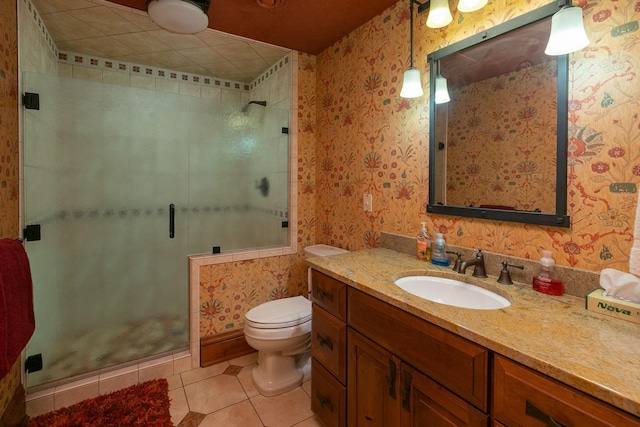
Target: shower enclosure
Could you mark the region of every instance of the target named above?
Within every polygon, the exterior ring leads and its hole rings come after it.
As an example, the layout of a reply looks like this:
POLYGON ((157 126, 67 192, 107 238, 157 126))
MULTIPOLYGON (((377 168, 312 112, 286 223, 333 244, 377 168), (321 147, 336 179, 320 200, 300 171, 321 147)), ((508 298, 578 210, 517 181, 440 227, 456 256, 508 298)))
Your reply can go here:
POLYGON ((23 92, 39 93, 39 109, 24 110, 24 214, 28 237, 26 245, 33 275, 36 330, 26 349, 28 361, 27 387, 34 387, 145 358, 185 350, 189 344, 188 255, 285 245, 287 240, 288 166, 288 111, 253 103, 248 105, 37 74, 24 73, 23 92), (36 369, 41 355, 42 370, 36 369))

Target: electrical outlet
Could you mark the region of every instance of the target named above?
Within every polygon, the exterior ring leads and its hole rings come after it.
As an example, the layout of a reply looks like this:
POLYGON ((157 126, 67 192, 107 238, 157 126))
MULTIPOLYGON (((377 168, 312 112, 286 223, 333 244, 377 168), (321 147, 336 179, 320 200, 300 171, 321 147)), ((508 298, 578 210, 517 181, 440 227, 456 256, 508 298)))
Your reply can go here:
POLYGON ((363 208, 365 212, 372 212, 372 195, 370 194, 364 194, 363 199, 363 208))

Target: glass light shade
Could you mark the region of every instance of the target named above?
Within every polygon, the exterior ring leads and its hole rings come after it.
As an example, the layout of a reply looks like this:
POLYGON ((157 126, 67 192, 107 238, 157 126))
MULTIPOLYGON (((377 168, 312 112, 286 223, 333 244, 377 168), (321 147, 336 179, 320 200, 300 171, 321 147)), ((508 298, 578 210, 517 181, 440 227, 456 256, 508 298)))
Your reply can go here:
POLYGON ((208 27, 208 15, 200 8, 196 5, 190 2, 181 0, 153 0, 149 2, 147 9, 149 17, 159 26, 171 32, 181 34, 193 34, 202 31, 208 27))
POLYGON ((448 0, 431 0, 429 10, 429 14, 426 23, 427 26, 431 28, 440 28, 445 26, 452 22, 453 19, 449 8, 449 4, 448 0))
POLYGON ((589 44, 589 40, 586 34, 583 23, 582 10, 580 7, 567 7, 562 9, 553 15, 552 20, 551 32, 547 46, 545 50, 545 54, 550 55, 562 55, 581 50, 589 44))
POLYGON ((401 97, 406 98, 414 98, 422 96, 424 92, 422 87, 421 78, 419 70, 414 67, 411 67, 404 73, 403 84, 400 94, 401 97))
POLYGON ((435 103, 438 104, 448 103, 450 101, 450 97, 448 91, 446 78, 440 76, 435 78, 435 103))
POLYGON ((458 7, 457 6, 458 11, 466 13, 467 12, 471 12, 476 11, 482 8, 487 4, 488 0, 459 0, 458 7))

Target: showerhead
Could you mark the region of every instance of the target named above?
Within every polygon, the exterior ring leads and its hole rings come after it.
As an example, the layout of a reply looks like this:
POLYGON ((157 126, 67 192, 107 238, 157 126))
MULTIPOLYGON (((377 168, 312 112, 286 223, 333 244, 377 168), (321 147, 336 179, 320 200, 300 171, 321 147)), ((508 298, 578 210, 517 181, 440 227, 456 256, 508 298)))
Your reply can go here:
POLYGON ((244 114, 245 113, 248 111, 250 105, 253 104, 262 105, 260 106, 266 107, 267 103, 267 101, 250 101, 249 103, 244 105, 241 110, 244 114))

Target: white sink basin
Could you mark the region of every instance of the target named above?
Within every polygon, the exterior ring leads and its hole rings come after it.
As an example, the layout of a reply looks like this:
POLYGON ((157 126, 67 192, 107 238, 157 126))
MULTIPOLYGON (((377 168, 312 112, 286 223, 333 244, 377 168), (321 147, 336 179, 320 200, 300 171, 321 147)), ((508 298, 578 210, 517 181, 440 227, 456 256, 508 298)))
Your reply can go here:
POLYGON ((511 305, 510 301, 503 297, 495 293, 478 286, 466 283, 460 281, 437 277, 427 276, 410 276, 393 281, 396 285, 407 292, 419 297, 435 302, 447 305, 464 308, 484 310, 491 310, 504 308, 511 305))

